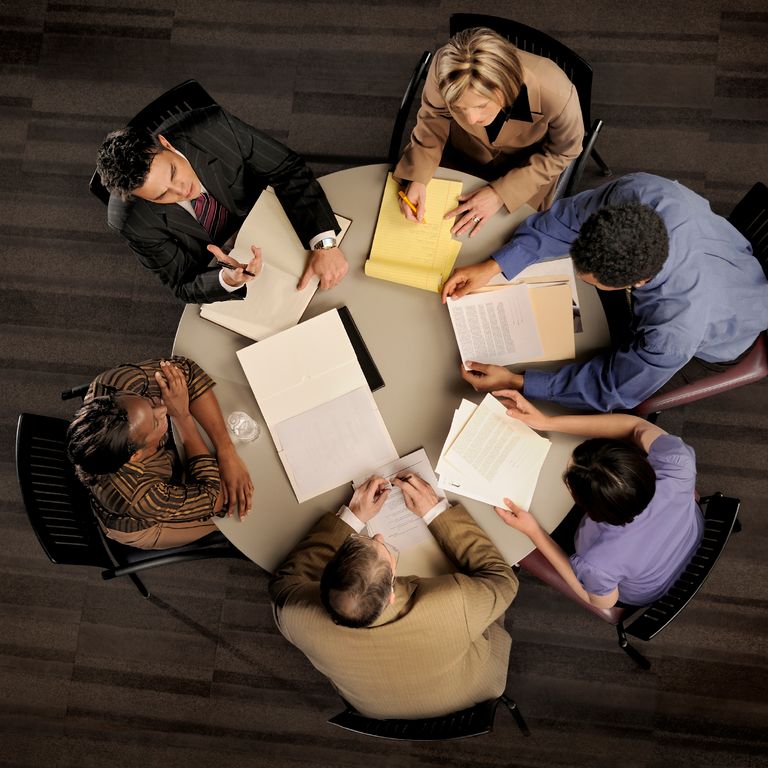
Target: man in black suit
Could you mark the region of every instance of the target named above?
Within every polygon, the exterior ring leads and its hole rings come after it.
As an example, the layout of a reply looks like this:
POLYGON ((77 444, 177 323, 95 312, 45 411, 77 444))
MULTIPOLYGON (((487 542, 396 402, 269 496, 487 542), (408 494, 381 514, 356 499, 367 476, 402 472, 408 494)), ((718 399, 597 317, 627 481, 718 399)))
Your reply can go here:
POLYGON ((261 271, 261 250, 252 245, 253 259, 246 265, 240 264, 220 249, 231 240, 265 187, 272 186, 299 238, 311 254, 297 289, 301 291, 315 274, 320 278, 320 288, 332 288, 346 275, 347 261, 335 242, 339 227, 324 193, 304 161, 287 147, 217 106, 193 111, 160 127, 156 133, 130 127, 109 134, 98 152, 97 171, 111 195, 108 207, 108 225, 126 240, 143 265, 152 271, 185 303, 203 303, 246 297, 246 283, 261 271), (232 266, 231 270, 208 267, 213 257, 232 266))

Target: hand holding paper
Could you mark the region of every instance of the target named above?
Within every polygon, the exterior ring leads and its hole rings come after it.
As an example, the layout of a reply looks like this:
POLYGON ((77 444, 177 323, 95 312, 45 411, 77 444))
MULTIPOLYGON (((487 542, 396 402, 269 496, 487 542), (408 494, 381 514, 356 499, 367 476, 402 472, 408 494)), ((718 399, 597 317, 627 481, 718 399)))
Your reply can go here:
POLYGON ((530 512, 518 506, 510 498, 504 498, 505 508, 496 506, 494 509, 497 514, 506 524, 532 539, 541 528, 540 525, 530 512))
POLYGON ((504 389, 502 390, 495 390, 491 393, 499 399, 502 404, 507 408, 507 415, 517 419, 534 429, 539 430, 545 430, 549 429, 549 417, 544 414, 537 408, 530 403, 519 391, 504 389))
POLYGON ((407 507, 411 512, 421 518, 437 504, 439 500, 431 485, 418 475, 412 472, 405 472, 394 478, 392 482, 401 490, 407 507))
POLYGON ((373 475, 364 483, 356 488, 348 505, 353 514, 363 523, 367 523, 380 512, 386 501, 389 493, 390 485, 386 479, 377 475, 373 475))
POLYGON ((476 391, 483 392, 494 390, 507 389, 517 390, 522 389, 524 381, 524 375, 512 373, 504 366, 480 363, 473 361, 467 361, 459 367, 460 374, 476 391))

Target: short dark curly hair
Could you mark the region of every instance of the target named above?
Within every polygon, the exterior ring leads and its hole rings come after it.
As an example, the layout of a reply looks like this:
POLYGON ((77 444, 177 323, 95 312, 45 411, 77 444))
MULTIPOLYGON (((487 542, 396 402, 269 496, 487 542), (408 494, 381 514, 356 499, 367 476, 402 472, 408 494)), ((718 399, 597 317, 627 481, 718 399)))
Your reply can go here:
POLYGON ((98 151, 96 169, 105 188, 111 193, 120 195, 124 201, 131 196, 132 192, 144 184, 152 162, 156 154, 164 149, 156 137, 148 130, 129 126, 108 134, 98 151))
POLYGON ((590 274, 604 285, 617 288, 629 287, 639 281, 651 279, 661 270, 668 256, 669 242, 667 230, 660 216, 651 207, 633 202, 603 208, 592 214, 582 226, 578 237, 570 248, 576 272, 582 274, 590 274))
POLYGON ((141 446, 134 443, 130 435, 130 427, 127 410, 119 401, 119 395, 110 394, 93 398, 78 409, 68 429, 67 436, 67 454, 75 469, 80 480, 87 485, 92 484, 99 476, 113 473, 120 469, 141 446))
POLYGON ((321 601, 335 623, 352 628, 360 628, 370 626, 381 614, 387 606, 392 587, 393 572, 390 564, 384 561, 366 538, 348 537, 325 567, 320 582, 321 601))
POLYGON ((605 438, 594 438, 583 442, 573 451, 571 463, 563 475, 563 479, 576 503, 591 520, 617 526, 623 526, 630 522, 646 508, 655 494, 656 476, 644 450, 635 444, 621 440, 605 438))

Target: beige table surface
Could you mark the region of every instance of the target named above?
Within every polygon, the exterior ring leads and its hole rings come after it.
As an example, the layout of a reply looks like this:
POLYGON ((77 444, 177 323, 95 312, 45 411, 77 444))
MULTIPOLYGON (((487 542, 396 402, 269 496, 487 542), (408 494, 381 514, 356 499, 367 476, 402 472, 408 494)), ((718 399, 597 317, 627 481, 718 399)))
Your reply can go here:
MULTIPOLYGON (((387 168, 384 164, 348 169, 319 179, 335 212, 353 220, 342 246, 351 268, 342 283, 330 291, 316 293, 305 314, 305 319, 346 303, 386 384, 373 394, 399 455, 424 447, 434 467, 455 411, 463 397, 478 403, 484 395, 475 392, 459 377, 459 355, 449 317, 437 294, 365 277, 363 267, 371 243, 387 168)), ((351 496, 351 487, 346 485, 300 504, 296 500, 235 353, 253 341, 200 318, 198 305, 188 305, 182 316, 174 344, 174 353, 194 358, 217 382, 215 391, 225 416, 233 410, 245 410, 262 425, 262 435, 250 444, 238 444, 238 451, 249 469, 255 488, 253 510, 244 521, 228 518, 218 520, 219 527, 235 546, 260 566, 271 572, 325 511, 334 511, 351 496)), ((540 476, 530 509, 548 531, 554 529, 573 503, 560 478, 578 438, 549 433, 552 444, 540 476)), ((515 228, 532 210, 526 206, 513 213, 497 214, 475 238, 465 238, 456 266, 479 262, 508 240, 515 228)), ((512 564, 534 549, 527 537, 501 523, 490 505, 449 494, 450 500, 462 502, 512 564)), ((577 280, 584 330, 576 336, 577 358, 608 345, 609 335, 596 289, 577 280)), ((401 554, 398 572, 430 575, 451 570, 433 539, 401 554)), ((463 180, 465 193, 483 185, 483 181, 463 173, 440 169, 437 177, 463 180)))

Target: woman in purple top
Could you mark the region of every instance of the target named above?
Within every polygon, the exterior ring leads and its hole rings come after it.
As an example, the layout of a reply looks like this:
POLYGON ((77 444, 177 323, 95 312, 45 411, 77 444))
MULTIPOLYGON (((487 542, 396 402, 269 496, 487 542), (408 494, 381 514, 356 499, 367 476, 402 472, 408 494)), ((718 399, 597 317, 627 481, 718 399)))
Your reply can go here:
POLYGON ((697 548, 703 533, 704 522, 694 498, 696 473, 694 451, 679 438, 640 418, 625 414, 545 416, 515 390, 501 390, 493 393, 508 406, 507 413, 534 428, 593 437, 576 448, 563 479, 584 516, 575 535, 575 553, 569 558, 563 550, 541 527, 531 514, 505 498, 507 509, 495 508, 504 522, 526 534, 573 590, 591 604, 605 609, 619 602, 644 606, 664 594, 684 569, 697 548))

